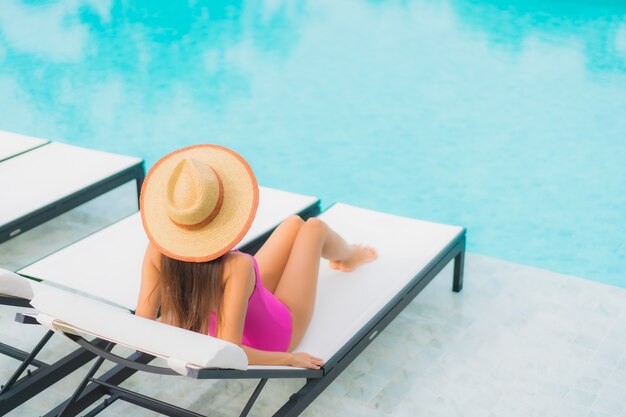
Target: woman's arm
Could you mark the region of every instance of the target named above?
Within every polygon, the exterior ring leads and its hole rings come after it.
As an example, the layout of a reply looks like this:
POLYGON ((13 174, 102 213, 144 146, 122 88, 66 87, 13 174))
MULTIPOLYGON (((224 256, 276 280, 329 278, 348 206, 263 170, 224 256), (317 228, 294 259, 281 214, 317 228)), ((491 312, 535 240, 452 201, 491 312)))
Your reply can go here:
POLYGON ((216 337, 241 346, 242 342, 244 324, 247 311, 248 301, 255 287, 255 282, 254 267, 252 261, 249 256, 242 254, 234 253, 230 253, 224 267, 224 288, 222 304, 217 325, 217 330, 216 337))
POLYGON ((304 368, 315 369, 319 369, 324 362, 322 359, 314 357, 306 353, 300 352, 295 353, 289 352, 276 352, 259 350, 244 345, 240 345, 248 357, 249 364, 254 365, 285 365, 304 368))
POLYGON ((151 243, 149 243, 146 250, 143 261, 140 290, 137 302, 136 315, 154 320, 157 316, 158 311, 160 304, 160 290, 158 286, 160 271, 160 253, 156 247, 151 243))

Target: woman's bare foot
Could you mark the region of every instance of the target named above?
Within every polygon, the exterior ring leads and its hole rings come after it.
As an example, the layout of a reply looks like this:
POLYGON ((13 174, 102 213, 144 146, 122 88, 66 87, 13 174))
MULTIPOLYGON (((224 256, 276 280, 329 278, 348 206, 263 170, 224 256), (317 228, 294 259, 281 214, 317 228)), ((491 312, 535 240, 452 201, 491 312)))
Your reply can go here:
POLYGON ((349 272, 354 270, 363 264, 373 261, 377 258, 377 253, 374 248, 357 244, 351 245, 353 252, 352 256, 348 259, 339 261, 340 260, 332 260, 328 263, 331 268, 339 270, 343 272, 349 272))

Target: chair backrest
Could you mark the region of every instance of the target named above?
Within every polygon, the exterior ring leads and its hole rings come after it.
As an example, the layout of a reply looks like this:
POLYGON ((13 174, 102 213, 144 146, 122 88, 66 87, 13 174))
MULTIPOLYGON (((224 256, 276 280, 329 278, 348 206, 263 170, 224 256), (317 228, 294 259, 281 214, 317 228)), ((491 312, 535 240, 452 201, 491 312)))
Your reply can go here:
POLYGON ((54 320, 43 322, 54 330, 70 331, 86 334, 129 347, 167 360, 170 367, 180 373, 180 363, 205 368, 248 369, 247 356, 239 346, 220 339, 133 315, 127 310, 63 291, 51 289, 36 294, 31 303, 38 311, 54 320))

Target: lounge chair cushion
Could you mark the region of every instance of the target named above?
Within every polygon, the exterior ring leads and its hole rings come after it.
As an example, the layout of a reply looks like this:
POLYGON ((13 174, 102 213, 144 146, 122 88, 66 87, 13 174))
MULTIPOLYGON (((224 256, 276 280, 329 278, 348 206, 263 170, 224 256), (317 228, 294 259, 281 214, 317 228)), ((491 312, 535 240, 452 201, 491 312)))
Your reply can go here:
MULTIPOLYGON (((51 323, 43 323, 62 330, 88 334, 133 348, 165 359, 174 364, 189 364, 205 368, 247 369, 247 356, 239 346, 210 336, 182 329, 155 321, 136 316, 126 310, 63 291, 51 289, 36 294, 31 303, 38 311, 54 319, 51 323)), ((181 373, 181 366, 174 368, 181 373)))

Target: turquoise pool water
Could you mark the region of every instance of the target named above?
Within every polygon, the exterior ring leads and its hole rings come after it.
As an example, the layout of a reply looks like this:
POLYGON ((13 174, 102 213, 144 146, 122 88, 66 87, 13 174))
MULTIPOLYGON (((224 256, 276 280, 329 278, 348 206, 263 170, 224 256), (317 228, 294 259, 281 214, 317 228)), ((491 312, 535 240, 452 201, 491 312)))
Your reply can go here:
POLYGON ((467 226, 470 251, 626 287, 626 20, 626 5, 623 1, 437 0, 391 1, 325 1, 205 2, 74 0, 65 2, 3 0, 0 9, 0 128, 146 158, 148 166, 172 149, 200 142, 218 142, 238 150, 251 162, 262 184, 320 196, 324 202, 341 201, 398 214, 467 226))

